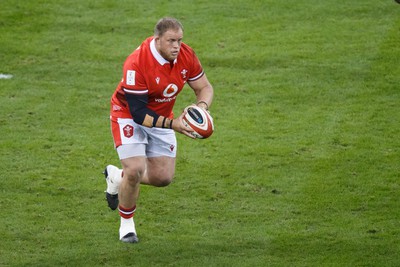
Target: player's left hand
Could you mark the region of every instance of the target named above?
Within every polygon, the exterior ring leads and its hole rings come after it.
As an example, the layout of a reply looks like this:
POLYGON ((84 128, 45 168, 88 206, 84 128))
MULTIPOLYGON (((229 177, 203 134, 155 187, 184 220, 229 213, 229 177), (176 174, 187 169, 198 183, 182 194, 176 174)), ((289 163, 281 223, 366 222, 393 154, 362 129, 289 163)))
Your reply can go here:
POLYGON ((208 109, 208 105, 203 101, 201 101, 196 104, 192 104, 196 106, 197 106, 201 108, 210 114, 210 113, 208 109))

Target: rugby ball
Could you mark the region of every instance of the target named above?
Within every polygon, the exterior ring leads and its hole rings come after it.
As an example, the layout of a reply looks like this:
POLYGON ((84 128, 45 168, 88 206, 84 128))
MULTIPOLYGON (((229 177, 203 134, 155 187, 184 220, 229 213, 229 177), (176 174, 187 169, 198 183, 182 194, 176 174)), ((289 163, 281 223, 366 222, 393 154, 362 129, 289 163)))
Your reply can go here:
POLYGON ((189 127, 193 130, 192 135, 197 138, 204 139, 210 137, 214 131, 214 127, 213 120, 210 114, 206 110, 194 105, 192 105, 185 108, 186 113, 183 118, 183 122, 185 126, 189 127))

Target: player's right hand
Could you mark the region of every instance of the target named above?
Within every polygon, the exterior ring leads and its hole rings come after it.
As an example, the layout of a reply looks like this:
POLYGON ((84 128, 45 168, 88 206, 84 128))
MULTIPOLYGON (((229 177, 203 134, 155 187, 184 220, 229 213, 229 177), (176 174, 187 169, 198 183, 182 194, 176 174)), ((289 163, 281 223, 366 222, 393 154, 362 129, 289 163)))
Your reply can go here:
POLYGON ((185 109, 182 114, 178 117, 173 120, 172 125, 172 129, 193 139, 197 138, 191 134, 193 131, 189 126, 185 126, 185 125, 183 122, 183 118, 187 112, 185 109))

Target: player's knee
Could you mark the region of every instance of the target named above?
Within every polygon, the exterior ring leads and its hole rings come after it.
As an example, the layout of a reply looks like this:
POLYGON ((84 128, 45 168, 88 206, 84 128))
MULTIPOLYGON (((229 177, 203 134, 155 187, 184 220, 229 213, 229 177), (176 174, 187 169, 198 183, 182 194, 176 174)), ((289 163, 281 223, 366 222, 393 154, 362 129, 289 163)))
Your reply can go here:
POLYGON ((159 187, 163 187, 167 186, 172 182, 172 178, 168 178, 166 179, 162 179, 159 185, 159 187))
POLYGON ((124 171, 124 178, 126 178, 129 182, 130 183, 139 183, 143 174, 144 174, 144 168, 132 167, 125 167, 123 171, 124 171))
POLYGON ((153 177, 151 180, 151 184, 154 186, 159 187, 163 187, 167 186, 172 182, 173 178, 174 177, 164 176, 163 177, 159 177, 155 178, 153 177))

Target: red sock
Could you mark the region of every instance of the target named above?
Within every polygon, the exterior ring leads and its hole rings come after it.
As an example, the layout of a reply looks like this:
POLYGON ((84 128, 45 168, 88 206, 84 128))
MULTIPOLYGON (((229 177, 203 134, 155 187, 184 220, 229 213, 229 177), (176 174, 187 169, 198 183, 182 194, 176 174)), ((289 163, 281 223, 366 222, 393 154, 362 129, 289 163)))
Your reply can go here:
POLYGON ((125 208, 120 205, 119 204, 118 208, 120 216, 126 219, 129 219, 133 217, 136 209, 136 204, 134 207, 130 208, 125 208))

